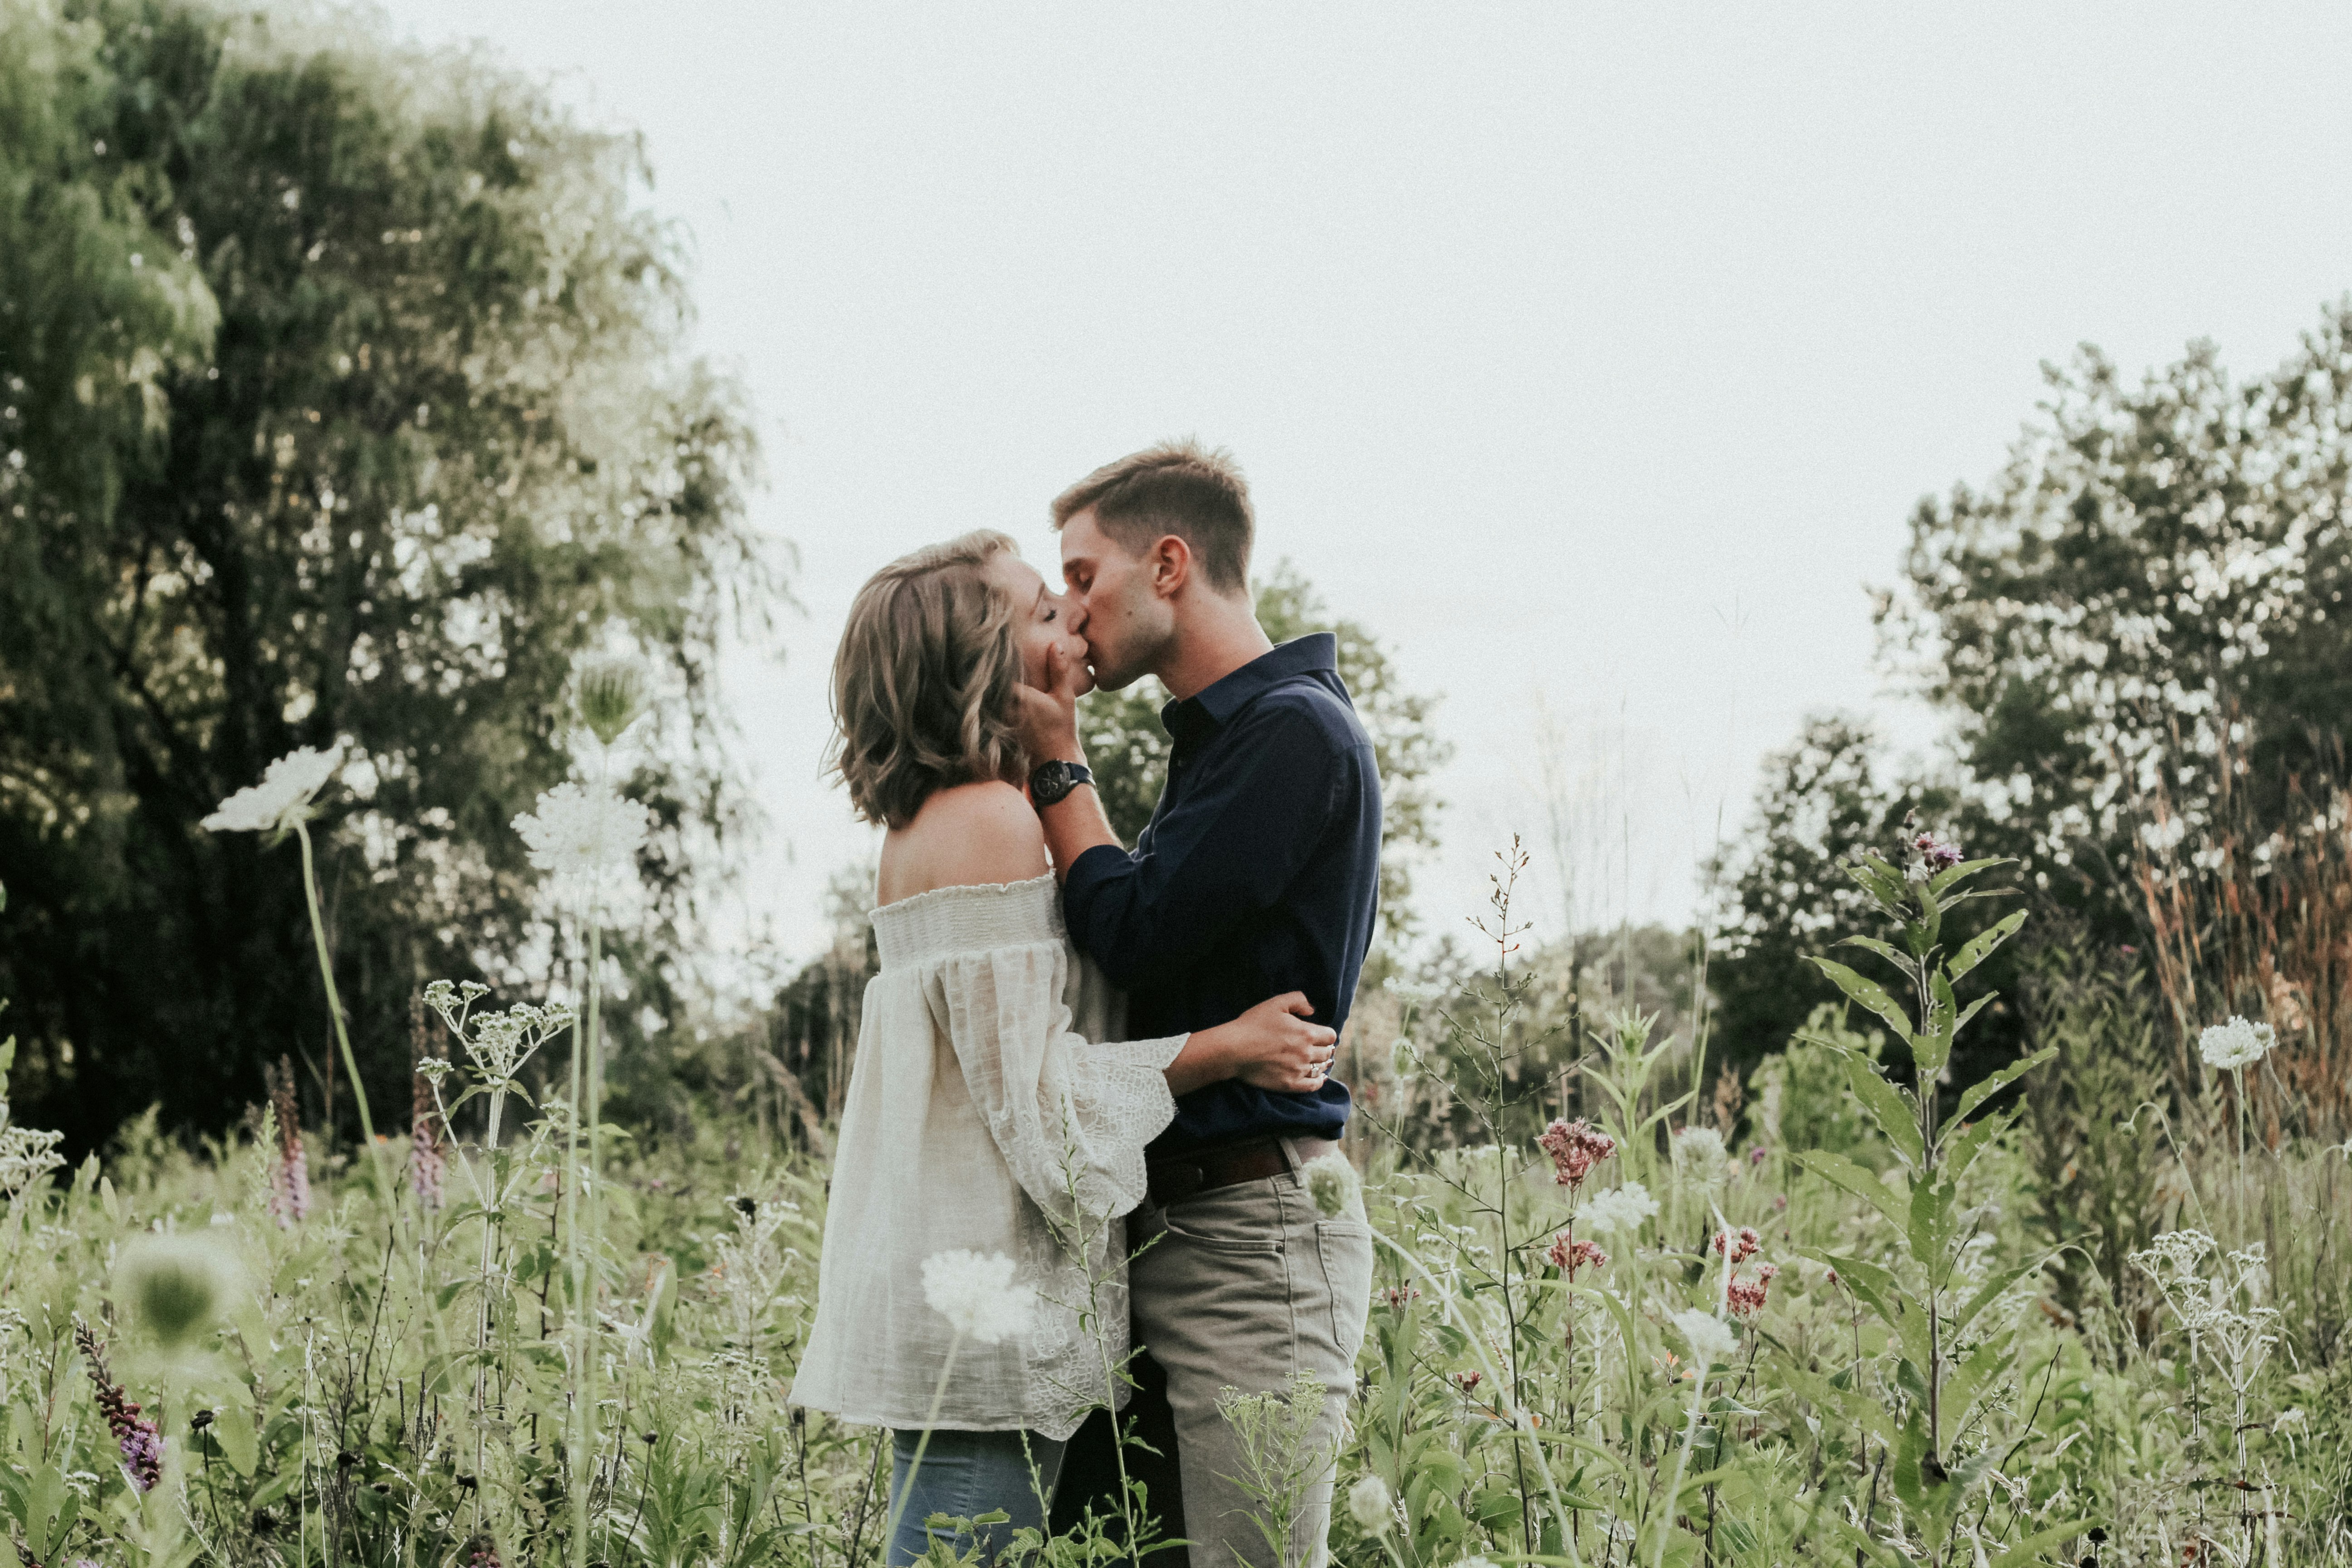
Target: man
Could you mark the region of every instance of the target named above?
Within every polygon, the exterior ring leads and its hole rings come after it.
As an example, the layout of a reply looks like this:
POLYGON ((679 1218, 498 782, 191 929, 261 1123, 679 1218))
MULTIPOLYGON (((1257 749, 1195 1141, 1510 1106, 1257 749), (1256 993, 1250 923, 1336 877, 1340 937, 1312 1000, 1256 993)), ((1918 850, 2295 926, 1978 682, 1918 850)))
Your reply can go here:
MULTIPOLYGON (((1141 1038, 1209 1027, 1269 994, 1303 991, 1318 1023, 1342 1027, 1375 922, 1381 805, 1372 748, 1335 668, 1335 638, 1320 633, 1275 647, 1255 621, 1247 580, 1255 516, 1242 476, 1228 456, 1185 442, 1159 446, 1098 469, 1054 501, 1066 586, 1078 608, 1096 684, 1113 690, 1156 674, 1172 695, 1160 715, 1173 742, 1163 795, 1132 852, 1121 847, 1086 777, 1069 674, 1023 696, 1022 735, 1033 763, 1032 792, 1064 889, 1069 933, 1128 994, 1129 1034, 1141 1038)), ((1226 1081, 1180 1098, 1173 1124, 1147 1150, 1150 1195, 1129 1220, 1134 1336, 1150 1359, 1132 1414, 1162 1457, 1129 1449, 1127 1468, 1148 1481, 1153 1513, 1190 1541, 1192 1568, 1323 1563, 1335 1458, 1369 1308, 1372 1238, 1360 1213, 1328 1219, 1309 1201, 1298 1168, 1336 1148, 1350 1105, 1346 1087, 1327 1078, 1315 1093, 1269 1091, 1226 1081), (1275 1392, 1301 1371, 1326 1385, 1314 1479, 1280 1561, 1257 1527, 1241 1446, 1215 1407, 1219 1391, 1275 1392)), ((1064 1480, 1075 1506, 1088 1490, 1082 1454, 1064 1480)))

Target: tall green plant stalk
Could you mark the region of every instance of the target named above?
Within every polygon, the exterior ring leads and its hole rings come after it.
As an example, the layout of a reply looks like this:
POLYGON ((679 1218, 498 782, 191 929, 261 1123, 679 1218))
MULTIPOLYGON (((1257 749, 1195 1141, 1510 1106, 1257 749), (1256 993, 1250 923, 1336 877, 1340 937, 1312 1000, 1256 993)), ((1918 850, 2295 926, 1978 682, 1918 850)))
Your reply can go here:
POLYGON ((303 879, 308 911, 331 1018, 361 1122, 362 1138, 373 1161, 383 1200, 391 1206, 396 1189, 386 1152, 376 1142, 369 1101, 356 1065, 333 973, 317 887, 313 849, 306 824, 298 818, 295 826, 301 851, 303 879))
MULTIPOLYGON (((1843 1155, 1815 1149, 1795 1156, 1807 1168, 1867 1203, 1891 1224, 1901 1267, 1893 1270, 1858 1257, 1810 1253, 1838 1270, 1841 1279, 1892 1329, 1919 1392, 1897 1446, 1890 1479, 1907 1510, 1921 1522, 1930 1555, 1940 1561, 1968 1491, 1999 1457, 1988 1447, 1962 1464, 1947 1464, 1951 1444, 1976 1403, 2014 1358, 2014 1328, 1994 1326, 1979 1338, 1964 1361, 1948 1349, 2012 1286, 2042 1265, 2039 1258, 1996 1274, 1957 1301, 1948 1295, 1971 1232, 1959 1198, 1959 1181, 1975 1159, 2014 1118, 2013 1110, 1987 1115, 1955 1133, 1939 1117, 1939 1085, 1958 1033, 1994 997, 1991 992, 1962 1006, 1954 987, 2024 923, 2025 911, 2013 912, 1948 954, 1941 942, 1946 914, 1966 901, 2000 894, 1966 886, 1978 874, 2006 862, 1997 858, 1960 861, 1957 853, 1924 834, 1906 846, 1903 870, 1874 853, 1844 868, 1897 928, 1902 946, 1867 936, 1848 936, 1837 945, 1855 946, 1890 963, 1908 982, 1916 1001, 1909 1009, 1875 981, 1824 957, 1811 960, 1853 1001, 1883 1020, 1910 1049, 1913 1082, 1907 1093, 1881 1077, 1874 1063, 1833 1040, 1817 1040, 1843 1057, 1851 1089, 1892 1145, 1906 1171, 1893 1184, 1843 1155)), ((1975 1083, 1959 1095, 1951 1129, 1959 1129, 1991 1095, 2057 1054, 2046 1047, 1975 1083)))
POLYGON ((601 1100, 603 1087, 601 1040, 601 903, 599 900, 589 921, 586 1029, 573 1056, 572 1079, 572 1109, 568 1161, 572 1179, 567 1196, 567 1230, 572 1258, 577 1395, 570 1481, 575 1568, 585 1568, 589 1561, 589 1506, 599 1434, 599 1379, 594 1347, 595 1268, 603 1246, 601 1100), (581 1118, 587 1121, 588 1162, 584 1171, 578 1159, 581 1118), (581 1204, 584 1195, 589 1236, 584 1247, 581 1239, 581 1204))

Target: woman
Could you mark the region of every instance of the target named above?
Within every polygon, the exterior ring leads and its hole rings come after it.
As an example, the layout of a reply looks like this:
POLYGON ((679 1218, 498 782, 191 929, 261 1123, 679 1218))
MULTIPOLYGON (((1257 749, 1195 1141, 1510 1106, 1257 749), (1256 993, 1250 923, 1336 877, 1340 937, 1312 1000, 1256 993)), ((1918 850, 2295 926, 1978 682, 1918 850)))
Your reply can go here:
POLYGON ((1123 1402, 1128 1338, 1123 1229, 1118 1220, 1145 1195, 1144 1145, 1173 1118, 1173 1096, 1235 1076, 1269 1089, 1318 1089, 1337 1044, 1299 994, 1271 999, 1228 1024, 1186 1037, 1118 1044, 1118 1000, 1068 942, 1012 721, 1016 684, 1045 685, 1049 655, 1083 668, 1085 644, 1067 607, 1003 534, 979 531, 892 563, 855 600, 834 666, 835 766, 863 818, 886 826, 874 918, 881 970, 868 988, 832 1180, 815 1324, 791 1394, 794 1403, 894 1430, 892 1566, 924 1554, 932 1513, 970 1519, 1001 1507, 1012 1519, 981 1547, 990 1556, 1010 1529, 1044 1523, 1065 1443, 1094 1405, 1123 1402), (1008 1255, 1038 1300, 1026 1330, 996 1342, 959 1331, 925 1292, 925 1261, 949 1252, 1008 1255))

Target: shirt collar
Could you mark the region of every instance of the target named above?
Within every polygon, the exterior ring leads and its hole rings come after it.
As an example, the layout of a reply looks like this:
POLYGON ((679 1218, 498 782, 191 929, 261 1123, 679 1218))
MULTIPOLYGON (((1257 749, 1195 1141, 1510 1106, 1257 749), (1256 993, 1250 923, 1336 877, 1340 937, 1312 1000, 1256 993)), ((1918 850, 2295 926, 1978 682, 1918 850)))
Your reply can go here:
POLYGON ((1189 699, 1169 701, 1161 710, 1162 724, 1181 745, 1222 726, 1248 703, 1287 679, 1321 672, 1337 673, 1335 636, 1329 632, 1312 633, 1282 644, 1223 677, 1189 699))

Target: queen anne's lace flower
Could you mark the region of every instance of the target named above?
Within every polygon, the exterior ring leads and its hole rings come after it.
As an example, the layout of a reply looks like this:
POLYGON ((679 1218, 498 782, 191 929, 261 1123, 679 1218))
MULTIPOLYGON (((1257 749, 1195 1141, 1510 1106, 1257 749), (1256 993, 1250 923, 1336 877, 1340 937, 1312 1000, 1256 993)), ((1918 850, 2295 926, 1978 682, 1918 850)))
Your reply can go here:
POLYGON ((1631 1236, 1649 1218, 1659 1213, 1659 1205, 1641 1182, 1628 1182, 1620 1187, 1602 1190, 1585 1199, 1576 1216, 1583 1228, 1601 1234, 1621 1234, 1631 1236))
POLYGON ((518 815, 512 825, 525 840, 532 866, 560 876, 593 877, 611 870, 630 868, 650 828, 651 814, 644 805, 601 785, 585 786, 569 781, 538 796, 536 812, 518 815))
POLYGON ((2269 1025, 2252 1023, 2240 1016, 2232 1016, 2226 1023, 2203 1029, 2200 1040, 2200 1054, 2206 1064, 2217 1071, 2233 1071, 2248 1067, 2263 1058, 2275 1045, 2275 1033, 2269 1025))
POLYGON ((950 1320, 959 1336, 992 1345, 1026 1331, 1038 1300, 1034 1287, 1014 1280, 1015 1262, 1003 1253, 984 1254, 966 1249, 953 1249, 932 1255, 923 1264, 924 1290, 928 1302, 950 1320))
POLYGON ((1695 1359, 1703 1365, 1726 1364, 1733 1359, 1737 1351, 1737 1337, 1730 1326, 1711 1313, 1693 1309, 1673 1314, 1671 1321, 1690 1344, 1695 1359))
POLYGON ((268 763, 261 782, 240 790, 224 801, 216 811, 202 819, 201 826, 210 831, 278 831, 290 829, 307 817, 314 796, 342 765, 344 744, 340 742, 324 752, 304 746, 268 763))

